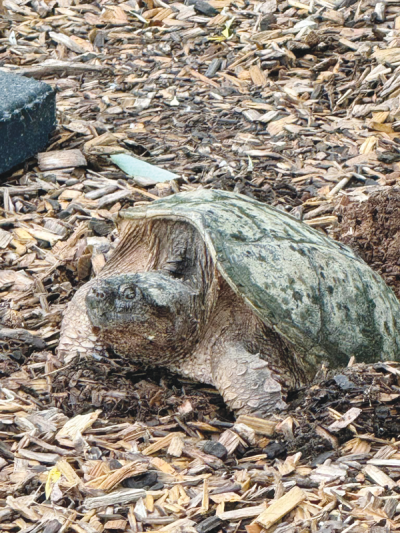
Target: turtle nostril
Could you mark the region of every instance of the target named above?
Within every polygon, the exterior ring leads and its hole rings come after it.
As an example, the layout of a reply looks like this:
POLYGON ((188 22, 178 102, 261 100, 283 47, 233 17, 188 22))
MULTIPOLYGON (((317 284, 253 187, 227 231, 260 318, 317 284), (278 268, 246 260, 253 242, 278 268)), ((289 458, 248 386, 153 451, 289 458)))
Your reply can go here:
POLYGON ((104 291, 94 288, 92 288, 91 292, 91 296, 94 298, 98 300, 104 300, 106 297, 106 295, 104 291))

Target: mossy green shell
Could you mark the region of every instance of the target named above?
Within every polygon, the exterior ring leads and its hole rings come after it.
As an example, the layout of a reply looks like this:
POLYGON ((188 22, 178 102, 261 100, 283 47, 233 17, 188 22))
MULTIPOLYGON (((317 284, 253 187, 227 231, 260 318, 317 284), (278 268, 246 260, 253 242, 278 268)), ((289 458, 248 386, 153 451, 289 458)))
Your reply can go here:
POLYGON ((337 365, 345 364, 353 354, 357 362, 400 359, 400 305, 393 292, 375 272, 348 247, 327 237, 287 214, 245 196, 222 191, 200 189, 195 192, 177 194, 144 206, 123 211, 122 216, 127 219, 162 218, 184 220, 195 226, 202 236, 220 272, 235 292, 239 294, 260 318, 293 345, 296 351, 305 355, 308 362, 313 366, 326 357, 337 365))

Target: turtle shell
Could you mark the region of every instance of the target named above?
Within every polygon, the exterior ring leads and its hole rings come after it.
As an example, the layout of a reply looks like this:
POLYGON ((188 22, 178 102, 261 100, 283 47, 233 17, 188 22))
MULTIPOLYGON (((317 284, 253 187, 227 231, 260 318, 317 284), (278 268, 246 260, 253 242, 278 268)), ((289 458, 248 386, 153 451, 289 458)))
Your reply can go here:
POLYGON ((128 209, 121 213, 124 219, 164 218, 187 221, 198 230, 205 242, 218 270, 235 292, 241 295, 245 301, 260 318, 295 347, 296 351, 304 355, 312 367, 327 357, 336 365, 345 364, 353 354, 360 361, 369 362, 400 358, 400 304, 392 291, 376 273, 348 247, 333 240, 289 215, 245 196, 223 191, 201 189, 195 192, 177 194, 141 207, 128 209))

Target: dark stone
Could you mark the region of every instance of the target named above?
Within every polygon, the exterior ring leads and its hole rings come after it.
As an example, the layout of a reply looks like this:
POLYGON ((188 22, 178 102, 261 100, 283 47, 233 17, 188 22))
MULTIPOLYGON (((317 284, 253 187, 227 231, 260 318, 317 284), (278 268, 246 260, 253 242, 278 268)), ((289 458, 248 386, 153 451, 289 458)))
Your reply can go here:
POLYGON ((66 209, 59 212, 57 218, 60 218, 58 219, 63 220, 69 218, 72 214, 71 212, 66 209))
POLYGON ((210 455, 214 456, 222 460, 226 458, 227 454, 228 453, 226 448, 220 443, 216 441, 208 441, 204 444, 203 448, 203 452, 210 455))
POLYGON ((342 374, 341 374, 334 376, 334 380, 339 387, 343 390, 347 390, 355 388, 355 384, 347 378, 348 377, 342 374))
POLYGON ((387 152, 379 153, 377 157, 379 159, 378 160, 384 163, 389 164, 400 161, 400 153, 385 151, 387 152))
POLYGON ((318 488, 319 484, 319 483, 312 481, 308 478, 302 477, 296 477, 296 484, 301 488, 311 489, 314 488, 318 488))
POLYGON ((212 17, 216 16, 219 12, 207 2, 203 0, 194 0, 196 1, 190 3, 194 6, 195 10, 203 14, 204 15, 212 17))
POLYGON ((199 523, 195 528, 198 533, 206 533, 210 532, 214 530, 222 524, 222 520, 216 516, 212 516, 208 518, 199 523))
POLYGON ((285 444, 277 442, 271 442, 264 448, 263 453, 265 453, 266 454, 268 459, 274 459, 285 454, 286 454, 286 448, 285 444))
POLYGON ((56 212, 60 211, 61 207, 60 203, 57 200, 49 198, 48 197, 47 201, 52 207, 55 212, 56 212))
POLYGON ((335 453, 334 451, 328 451, 320 454, 316 457, 315 457, 311 463, 312 468, 313 467, 317 467, 317 466, 322 464, 328 459, 332 457, 335 453))
POLYGON ((121 482, 121 485, 126 488, 142 489, 146 487, 152 487, 157 483, 158 479, 157 473, 153 471, 150 471, 143 474, 134 477, 128 478, 121 482))
POLYGON ((109 462, 109 468, 112 470, 116 470, 122 467, 122 464, 116 459, 111 459, 109 462))
POLYGON ((0 71, 0 174, 23 162, 45 148, 48 142, 50 133, 54 130, 56 123, 55 112, 56 108, 55 99, 55 91, 48 85, 39 81, 0 71))
POLYGON ((269 30, 271 25, 276 23, 277 18, 276 17, 273 13, 269 13, 269 14, 262 18, 262 19, 260 23, 260 31, 264 31, 269 30))
POLYGON ((87 455, 88 459, 93 460, 99 460, 102 456, 102 452, 100 449, 100 448, 94 446, 90 448, 88 453, 87 455))
POLYGON ((113 222, 111 221, 103 220, 92 218, 89 223, 89 227, 92 229, 95 234, 101 236, 105 236, 109 234, 114 228, 115 226, 113 222))
POLYGON ((222 62, 220 58, 214 58, 211 62, 207 69, 206 74, 205 72, 206 77, 211 78, 213 77, 220 68, 222 62))
POLYGON ((1 360, 3 361, 7 361, 7 363, 10 359, 10 358, 21 364, 25 361, 25 358, 23 354, 20 349, 16 349, 8 355, 10 356, 8 357, 4 355, 4 360, 2 356, 1 360))

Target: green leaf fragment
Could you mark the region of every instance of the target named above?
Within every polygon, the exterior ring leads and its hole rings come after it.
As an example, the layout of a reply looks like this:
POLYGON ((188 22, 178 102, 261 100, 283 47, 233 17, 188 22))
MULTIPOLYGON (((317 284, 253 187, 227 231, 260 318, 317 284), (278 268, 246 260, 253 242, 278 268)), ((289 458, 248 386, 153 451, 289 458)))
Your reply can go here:
POLYGON ((225 23, 225 28, 222 32, 222 34, 227 40, 232 34, 231 27, 235 19, 236 18, 232 18, 225 23))
POLYGON ((178 175, 143 161, 127 154, 116 154, 111 156, 111 160, 124 172, 129 176, 134 178, 139 185, 146 186, 154 185, 159 182, 166 182, 178 178, 178 175))

